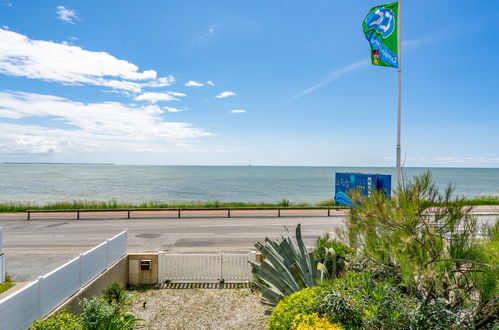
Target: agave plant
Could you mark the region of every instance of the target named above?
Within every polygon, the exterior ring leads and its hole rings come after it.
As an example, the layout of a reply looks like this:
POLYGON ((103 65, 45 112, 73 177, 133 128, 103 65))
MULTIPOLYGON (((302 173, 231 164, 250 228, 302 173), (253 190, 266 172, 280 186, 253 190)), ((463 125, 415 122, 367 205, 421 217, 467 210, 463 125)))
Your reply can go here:
POLYGON ((264 259, 261 263, 257 262, 250 262, 253 274, 258 277, 259 281, 255 281, 262 293, 262 302, 268 305, 275 306, 280 299, 302 289, 315 286, 324 276, 323 272, 319 270, 312 254, 308 252, 301 236, 301 227, 299 223, 296 229, 296 238, 294 239, 290 236, 289 231, 285 226, 287 237, 280 240, 265 239, 265 244, 258 242, 255 245, 256 249, 262 253, 264 259))

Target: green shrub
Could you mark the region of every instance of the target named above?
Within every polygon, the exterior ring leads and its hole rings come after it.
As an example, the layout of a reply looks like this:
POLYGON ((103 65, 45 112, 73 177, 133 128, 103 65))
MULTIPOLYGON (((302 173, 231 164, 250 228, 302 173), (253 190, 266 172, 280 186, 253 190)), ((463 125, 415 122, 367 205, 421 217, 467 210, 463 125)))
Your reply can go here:
POLYGON ((422 298, 423 304, 430 304, 443 298, 453 310, 458 310, 463 322, 476 327, 489 327, 496 321, 499 308, 499 282, 498 259, 492 257, 489 249, 497 251, 496 238, 499 234, 495 234, 493 229, 489 235, 482 236, 477 224, 477 219, 470 208, 461 207, 461 198, 453 198, 453 189, 450 185, 442 193, 432 179, 431 174, 428 172, 410 182, 406 182, 396 189, 390 200, 381 193, 374 191, 368 196, 356 195, 351 197, 359 202, 349 213, 347 226, 353 245, 357 247, 361 254, 388 269, 396 264, 400 274, 400 285, 411 295, 422 298))
POLYGON ((414 328, 423 330, 428 329, 466 329, 465 325, 461 323, 460 316, 449 307, 447 302, 441 299, 437 299, 428 304, 420 303, 415 316, 414 328))
POLYGON ((112 318, 119 314, 117 307, 109 304, 100 297, 94 297, 90 299, 83 298, 81 302, 82 313, 80 315, 80 320, 82 325, 84 329, 93 330, 97 330, 102 329, 102 326, 109 323, 112 318))
POLYGON ((280 329, 289 329, 292 325, 295 318, 298 314, 311 314, 316 310, 321 290, 320 286, 312 288, 307 288, 292 294, 282 299, 274 309, 269 321, 269 329, 275 330, 280 329))
POLYGON ((133 329, 137 324, 141 320, 131 313, 122 311, 121 306, 108 303, 103 297, 94 297, 91 299, 83 299, 81 303, 82 311, 80 318, 80 322, 85 330, 124 330, 133 329))
POLYGON ((345 271, 346 265, 347 263, 354 254, 354 250, 349 247, 341 242, 334 239, 331 239, 329 233, 326 233, 323 237, 318 237, 316 243, 316 247, 313 253, 316 263, 321 263, 325 265, 330 278, 331 277, 336 277, 345 271), (334 255, 327 252, 327 249, 334 249, 334 255))
POLYGON ((127 292, 122 284, 118 282, 113 282, 104 289, 102 293, 103 293, 103 298, 110 304, 116 304, 120 306, 127 304, 130 301, 131 295, 127 293, 127 292))
POLYGON ((406 329, 410 327, 414 320, 414 316, 417 307, 416 300, 408 297, 401 293, 393 283, 387 280, 383 281, 376 281, 371 273, 366 273, 348 272, 345 275, 324 287, 322 299, 317 308, 319 313, 327 315, 331 322, 336 323, 340 323, 351 328, 382 329, 406 329))
POLYGON ((31 327, 32 330, 81 330, 83 329, 79 322, 77 317, 75 315, 68 313, 64 311, 60 311, 49 318, 40 320, 34 321, 31 327))
POLYGON ((398 284, 401 282, 400 267, 393 265, 389 265, 378 263, 371 259, 363 255, 356 255, 350 262, 347 267, 347 270, 351 271, 360 272, 366 272, 371 274, 375 280, 379 281, 388 280, 394 283, 398 284))
POLYGON ((99 329, 106 330, 130 330, 134 328, 138 323, 141 319, 136 317, 133 313, 125 312, 123 313, 119 313, 112 316, 106 323, 102 324, 99 329))

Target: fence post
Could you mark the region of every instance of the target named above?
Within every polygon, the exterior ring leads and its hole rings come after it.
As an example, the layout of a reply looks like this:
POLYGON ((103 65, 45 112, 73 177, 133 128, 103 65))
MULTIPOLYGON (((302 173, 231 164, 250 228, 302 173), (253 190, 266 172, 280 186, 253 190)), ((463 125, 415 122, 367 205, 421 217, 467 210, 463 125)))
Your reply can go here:
POLYGON ((278 217, 282 216, 279 214, 281 213, 281 209, 279 207, 278 209, 278 217))
POLYGON ((42 295, 42 282, 43 276, 39 276, 38 279, 38 317, 39 319, 43 317, 42 312, 42 300, 43 302, 42 295))
POLYGON ((81 219, 80 218, 80 212, 78 209, 76 212, 77 216, 77 220, 81 219))
POLYGON ((109 244, 110 240, 108 238, 106 241, 106 269, 108 269, 110 265, 109 250, 109 244))
POLYGON ((224 280, 223 271, 223 263, 224 255, 223 251, 220 255, 220 282, 221 284, 224 280))
POLYGON ((330 214, 330 206, 328 209, 328 214, 327 214, 329 218, 330 214))
POLYGON ((228 218, 232 217, 231 216, 231 213, 229 208, 228 210, 228 218))
POLYGON ((31 212, 29 211, 27 211, 27 220, 30 220, 30 216, 31 212))
POLYGON ((127 217, 129 220, 130 218, 130 210, 128 210, 127 217))
POLYGON ((78 258, 79 260, 79 277, 80 289, 82 288, 84 283, 83 282, 83 273, 82 275, 83 270, 82 261, 83 253, 80 253, 78 258))
POLYGON ((125 234, 125 255, 127 254, 128 248, 128 229, 126 229, 124 230, 125 234))
POLYGON ((182 210, 178 209, 178 218, 181 218, 181 211, 182 210))

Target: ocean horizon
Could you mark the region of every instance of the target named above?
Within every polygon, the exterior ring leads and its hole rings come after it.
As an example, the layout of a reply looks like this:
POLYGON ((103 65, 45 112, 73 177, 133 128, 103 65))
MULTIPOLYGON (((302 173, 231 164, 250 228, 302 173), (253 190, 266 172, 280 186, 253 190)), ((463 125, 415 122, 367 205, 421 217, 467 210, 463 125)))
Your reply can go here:
MULTIPOLYGON (((2 163, 0 167, 0 203, 26 202, 40 205, 55 202, 72 200, 91 201, 114 201, 131 203, 150 202, 166 202, 170 203, 208 201, 235 202, 277 202, 286 199, 293 203, 315 203, 334 197, 334 172, 356 172, 376 174, 392 174, 392 183, 396 182, 394 167, 344 167, 322 166, 241 166, 152 165, 74 164, 60 163, 54 164, 2 163)), ((456 195, 467 197, 499 196, 499 168, 441 168, 408 167, 403 169, 404 178, 409 179, 430 169, 437 184, 442 188, 449 184, 454 185, 456 195)))

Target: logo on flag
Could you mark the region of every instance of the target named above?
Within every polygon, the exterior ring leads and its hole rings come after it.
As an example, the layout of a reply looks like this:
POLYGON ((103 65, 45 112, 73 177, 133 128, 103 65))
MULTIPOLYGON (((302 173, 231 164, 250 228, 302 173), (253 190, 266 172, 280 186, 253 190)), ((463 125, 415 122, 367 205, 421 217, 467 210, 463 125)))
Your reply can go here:
POLYGON ((377 32, 381 34, 384 39, 391 35, 394 30, 395 24, 394 16, 396 16, 391 9, 382 7, 377 7, 375 11, 369 14, 366 18, 367 27, 370 29, 374 28, 377 32))
POLYGON ((363 23, 363 30, 365 35, 371 46, 371 56, 372 64, 381 66, 398 67, 398 39, 397 28, 398 2, 371 8, 363 23))

